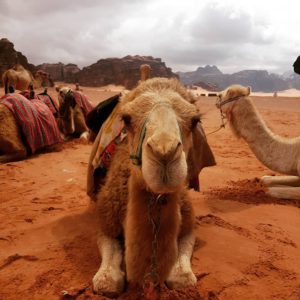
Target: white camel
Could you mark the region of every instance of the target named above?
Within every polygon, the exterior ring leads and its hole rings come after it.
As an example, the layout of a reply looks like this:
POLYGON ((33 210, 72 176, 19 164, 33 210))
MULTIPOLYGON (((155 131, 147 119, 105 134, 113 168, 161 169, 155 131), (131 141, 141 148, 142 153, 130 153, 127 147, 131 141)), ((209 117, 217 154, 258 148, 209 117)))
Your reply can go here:
POLYGON ((282 137, 273 133, 266 125, 249 96, 251 91, 250 87, 246 87, 239 85, 232 85, 219 94, 217 104, 218 107, 228 120, 233 132, 238 138, 242 138, 246 141, 258 160, 273 171, 285 174, 290 176, 263 176, 262 181, 267 187, 267 193, 272 196, 279 198, 300 200, 300 137, 290 138, 282 137))

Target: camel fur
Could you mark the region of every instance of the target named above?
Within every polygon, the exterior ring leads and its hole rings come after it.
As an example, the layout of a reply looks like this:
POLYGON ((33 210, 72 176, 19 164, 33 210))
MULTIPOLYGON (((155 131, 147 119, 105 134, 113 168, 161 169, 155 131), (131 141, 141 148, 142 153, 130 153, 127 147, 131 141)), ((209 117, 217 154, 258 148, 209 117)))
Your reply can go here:
POLYGON ((129 283, 142 285, 148 280, 158 283, 166 282, 170 288, 179 288, 196 284, 196 278, 192 271, 190 262, 194 244, 194 213, 187 189, 188 170, 187 155, 192 145, 192 133, 200 119, 199 111, 192 103, 192 97, 176 79, 154 78, 143 82, 136 88, 121 98, 121 116, 127 131, 127 138, 117 147, 104 185, 96 196, 97 213, 99 222, 98 245, 102 259, 101 265, 93 280, 93 287, 96 292, 112 296, 119 294, 124 290, 125 278, 129 283), (160 219, 160 226, 157 235, 156 261, 157 265, 156 271, 157 277, 150 276, 153 247, 154 233, 149 216, 155 220, 160 219), (141 165, 139 165, 132 155, 138 153, 139 145, 141 146, 141 165), (125 248, 124 253, 119 239, 122 235, 125 240, 125 248), (145 131, 144 139, 140 137, 144 127, 145 131), (126 275, 122 267, 123 259, 125 263, 126 275), (164 199, 163 203, 158 201, 160 197, 164 199))
POLYGON ((144 64, 140 65, 140 81, 144 81, 150 78, 151 68, 151 66, 147 64, 144 64))
POLYGON ((14 67, 5 71, 2 76, 2 81, 4 86, 5 94, 9 93, 9 87, 13 87, 14 90, 18 90, 23 91, 29 89, 29 86, 32 84, 34 88, 38 88, 42 86, 50 86, 51 84, 48 74, 40 70, 36 72, 35 77, 35 79, 33 76, 31 72, 25 69, 22 65, 18 64, 17 63, 14 67))
POLYGON ((86 124, 85 117, 82 109, 76 102, 72 93, 72 91, 69 87, 65 86, 59 86, 55 88, 58 93, 59 107, 59 111, 58 126, 60 130, 63 134, 65 139, 69 139, 71 137, 79 137, 85 140, 89 140, 90 135, 90 131, 86 124))
POLYGON ((226 116, 234 133, 238 138, 242 138, 246 141, 258 160, 273 171, 292 176, 263 176, 262 181, 268 188, 268 194, 275 197, 290 199, 296 199, 300 200, 300 137, 290 138, 282 137, 273 133, 267 126, 249 97, 250 93, 250 87, 246 87, 238 85, 231 85, 219 95, 219 100, 217 105, 226 116), (224 101, 230 101, 227 103, 224 101))

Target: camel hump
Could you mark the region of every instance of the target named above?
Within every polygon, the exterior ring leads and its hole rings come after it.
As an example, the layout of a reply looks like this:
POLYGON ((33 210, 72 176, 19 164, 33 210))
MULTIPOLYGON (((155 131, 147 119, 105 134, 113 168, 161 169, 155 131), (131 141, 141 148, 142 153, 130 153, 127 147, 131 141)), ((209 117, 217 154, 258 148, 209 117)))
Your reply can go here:
POLYGON ((17 65, 14 65, 12 69, 16 71, 22 71, 26 69, 20 64, 15 64, 17 65))

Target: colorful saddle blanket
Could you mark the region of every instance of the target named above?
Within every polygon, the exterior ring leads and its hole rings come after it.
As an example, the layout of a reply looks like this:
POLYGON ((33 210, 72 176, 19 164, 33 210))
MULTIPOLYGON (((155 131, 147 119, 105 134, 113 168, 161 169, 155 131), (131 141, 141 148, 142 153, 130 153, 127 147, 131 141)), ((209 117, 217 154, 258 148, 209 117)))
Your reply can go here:
POLYGON ((33 153, 42 148, 62 142, 62 139, 56 122, 54 117, 52 113, 49 109, 44 103, 37 99, 29 100, 23 96, 19 94, 14 93, 12 94, 7 94, 0 99, 0 103, 6 106, 13 114, 23 133, 28 147, 31 151, 33 153))
POLYGON ((36 98, 40 100, 47 105, 50 110, 54 115, 58 114, 58 106, 52 98, 47 94, 41 93, 43 94, 40 94, 36 95, 36 98))
POLYGON ((92 104, 84 94, 79 91, 72 91, 74 96, 74 98, 77 104, 82 108, 85 117, 86 119, 87 115, 94 107, 92 104))

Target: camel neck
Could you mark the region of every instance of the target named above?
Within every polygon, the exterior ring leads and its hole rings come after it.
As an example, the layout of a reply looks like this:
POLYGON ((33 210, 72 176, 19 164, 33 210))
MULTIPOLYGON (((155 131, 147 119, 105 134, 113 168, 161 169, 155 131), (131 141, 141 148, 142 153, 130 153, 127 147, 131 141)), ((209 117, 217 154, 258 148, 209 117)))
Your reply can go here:
POLYGON ((233 108, 231 124, 237 136, 241 137, 246 141, 258 160, 259 160, 265 165, 272 170, 278 172, 291 175, 297 175, 297 159, 300 154, 300 138, 291 139, 285 138, 274 134, 266 125, 261 116, 249 98, 244 98, 239 100, 233 108))

